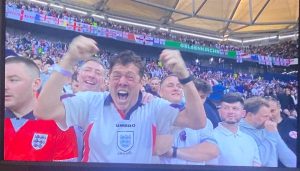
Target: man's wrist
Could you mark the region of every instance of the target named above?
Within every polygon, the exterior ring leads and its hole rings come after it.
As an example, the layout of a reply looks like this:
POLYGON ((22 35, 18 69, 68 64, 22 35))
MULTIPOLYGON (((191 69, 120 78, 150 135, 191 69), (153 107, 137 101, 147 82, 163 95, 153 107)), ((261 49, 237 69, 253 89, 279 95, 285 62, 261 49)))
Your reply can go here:
POLYGON ((190 74, 188 70, 185 69, 184 71, 177 73, 178 78, 181 79, 187 78, 190 74))
POLYGON ((71 78, 72 78, 73 72, 60 66, 60 65, 57 64, 53 66, 53 70, 61 74, 66 77, 71 78))
POLYGON ((62 66, 64 68, 68 69, 68 70, 73 68, 73 66, 77 64, 78 61, 77 61, 73 59, 72 58, 72 54, 71 54, 67 52, 63 57, 60 63, 59 62, 60 66, 62 66))
POLYGON ((194 79, 193 75, 189 75, 188 77, 181 79, 179 79, 179 82, 183 85, 184 85, 194 80, 194 79))

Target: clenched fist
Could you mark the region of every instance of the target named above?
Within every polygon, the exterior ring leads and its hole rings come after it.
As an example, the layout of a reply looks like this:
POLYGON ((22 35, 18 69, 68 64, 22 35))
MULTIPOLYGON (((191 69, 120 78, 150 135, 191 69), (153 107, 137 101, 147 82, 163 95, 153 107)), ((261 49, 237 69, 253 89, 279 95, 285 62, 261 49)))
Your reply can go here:
POLYGON ((165 68, 177 75, 180 78, 178 79, 182 79, 185 78, 189 76, 189 73, 186 67, 185 63, 182 58, 180 52, 181 51, 175 50, 165 49, 165 51, 164 49, 160 55, 160 60, 165 68))
POLYGON ((264 125, 265 129, 271 132, 274 132, 278 131, 277 127, 277 123, 273 121, 269 120, 268 120, 266 121, 265 121, 264 125))
POLYGON ((63 59, 65 61, 69 64, 72 65, 76 64, 79 60, 84 60, 90 57, 99 51, 96 41, 95 41, 92 39, 82 36, 76 36, 78 37, 74 38, 70 44, 67 52, 63 59))

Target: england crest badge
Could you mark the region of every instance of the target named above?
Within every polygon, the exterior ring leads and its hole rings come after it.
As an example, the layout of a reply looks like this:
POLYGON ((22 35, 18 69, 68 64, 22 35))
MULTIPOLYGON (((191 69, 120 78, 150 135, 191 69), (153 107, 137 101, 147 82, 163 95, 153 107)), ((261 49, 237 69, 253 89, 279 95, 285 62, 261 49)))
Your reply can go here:
POLYGON ((127 152, 128 151, 133 147, 134 143, 134 132, 132 131, 118 131, 117 134, 117 144, 118 148, 124 152, 127 152))
POLYGON ((38 150, 42 149, 45 145, 46 144, 48 135, 46 134, 34 133, 32 140, 32 144, 31 142, 33 148, 36 150, 38 150))

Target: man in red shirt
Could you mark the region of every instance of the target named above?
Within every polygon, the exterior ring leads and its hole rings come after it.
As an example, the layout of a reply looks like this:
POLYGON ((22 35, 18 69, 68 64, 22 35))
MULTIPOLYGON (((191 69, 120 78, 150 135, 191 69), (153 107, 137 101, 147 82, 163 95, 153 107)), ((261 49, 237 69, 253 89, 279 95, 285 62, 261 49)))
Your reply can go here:
POLYGON ((51 120, 47 121, 42 120, 38 120, 34 117, 32 112, 33 108, 36 103, 36 99, 35 95, 41 84, 39 69, 35 63, 29 59, 21 57, 11 57, 6 59, 5 64, 5 106, 4 139, 4 159, 7 160, 36 161, 77 161, 77 144, 74 129, 69 129, 66 131, 61 131, 57 126, 55 122, 51 120))

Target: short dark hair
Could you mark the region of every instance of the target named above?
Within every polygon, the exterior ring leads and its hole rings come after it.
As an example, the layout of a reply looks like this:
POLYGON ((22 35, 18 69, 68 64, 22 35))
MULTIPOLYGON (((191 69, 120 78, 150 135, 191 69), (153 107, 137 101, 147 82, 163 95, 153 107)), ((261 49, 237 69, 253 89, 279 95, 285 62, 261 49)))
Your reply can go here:
POLYGON ((86 63, 91 61, 99 64, 104 68, 104 66, 100 61, 99 59, 93 58, 89 58, 81 62, 78 66, 80 68, 86 63))
POLYGON ((220 102, 232 103, 239 102, 243 105, 244 105, 244 100, 241 94, 237 92, 231 92, 226 94, 221 98, 220 102))
MULTIPOLYGON (((103 70, 103 75, 107 74, 106 73, 106 71, 104 65, 99 61, 100 60, 92 57, 90 58, 89 58, 83 61, 79 62, 77 70, 78 73, 80 69, 81 70, 84 65, 89 62, 94 62, 100 65, 104 71, 103 70)), ((76 77, 76 82, 77 80, 77 75, 76 77)))
POLYGON ((270 96, 264 96, 264 100, 265 99, 268 101, 272 101, 277 103, 278 107, 281 107, 281 105, 279 101, 276 97, 270 96))
POLYGON ((10 57, 18 57, 19 55, 12 50, 10 49, 5 49, 5 58, 10 57))
POLYGON ((169 74, 167 75, 161 79, 160 84, 161 86, 167 78, 171 77, 171 76, 179 78, 178 77, 176 74, 169 74))
POLYGON ((256 114, 261 107, 266 106, 264 107, 269 107, 268 101, 264 98, 259 96, 255 96, 250 98, 249 98, 245 100, 244 109, 247 113, 250 112, 254 114, 256 114))
POLYGON ((29 69, 33 71, 33 75, 34 74, 38 77, 40 77, 40 71, 38 67, 34 61, 28 58, 22 57, 9 57, 5 59, 5 66, 6 64, 17 63, 22 63, 26 65, 29 69))
POLYGON ((141 57, 134 53, 134 52, 130 50, 126 50, 112 57, 110 61, 110 68, 109 73, 111 73, 112 69, 116 64, 127 65, 132 63, 133 64, 138 68, 139 68, 139 74, 142 79, 144 75, 145 67, 144 63, 141 58, 141 57))
POLYGON ((160 78, 155 76, 156 77, 152 77, 150 80, 150 81, 155 80, 160 80, 160 78))
POLYGON ((194 80, 195 88, 196 86, 197 91, 200 91, 204 93, 205 94, 209 95, 212 91, 212 86, 206 81, 202 79, 198 78, 194 80))

